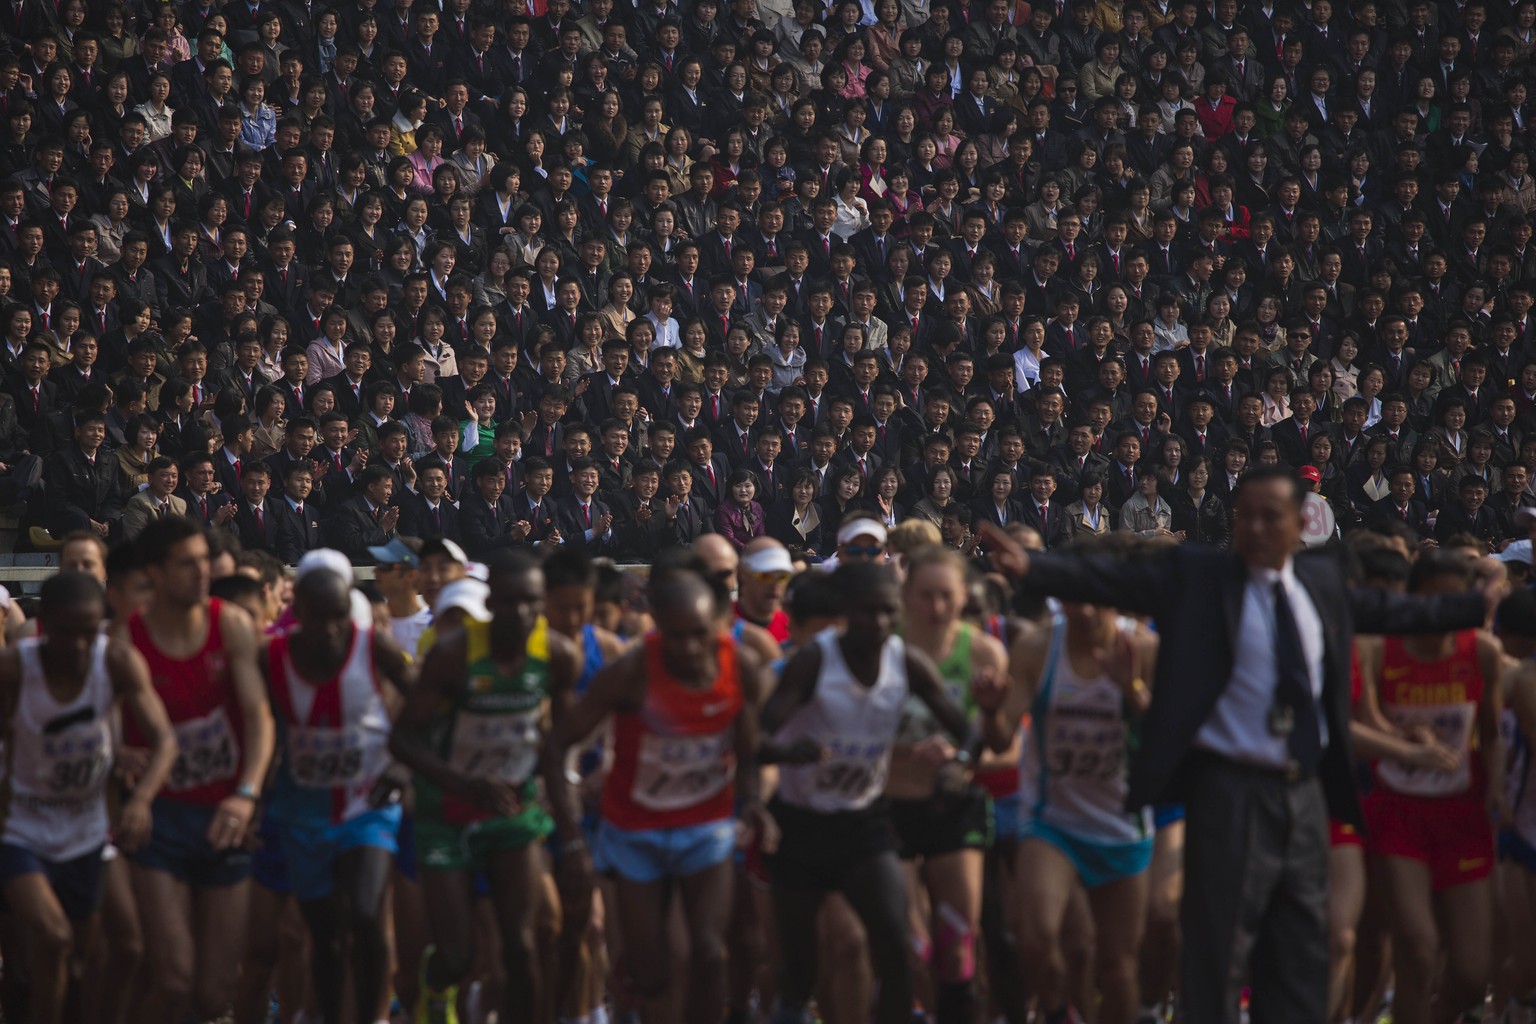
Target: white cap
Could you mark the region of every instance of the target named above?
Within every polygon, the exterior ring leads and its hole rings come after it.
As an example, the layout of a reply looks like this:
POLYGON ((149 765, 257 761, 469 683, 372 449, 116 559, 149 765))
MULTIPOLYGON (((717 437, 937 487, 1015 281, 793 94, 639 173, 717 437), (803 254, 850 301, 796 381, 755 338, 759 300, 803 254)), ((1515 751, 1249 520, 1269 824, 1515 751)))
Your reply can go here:
POLYGON ((354 582, 354 574, 351 562, 345 555, 338 551, 326 548, 310 550, 303 555, 296 568, 294 578, 295 583, 311 573, 320 570, 330 571, 338 575, 350 585, 354 582))
POLYGON ((466 578, 451 582, 440 592, 433 615, 440 618, 451 608, 458 608, 477 620, 489 621, 491 617, 486 604, 489 594, 488 584, 470 578, 466 578))
POLYGON ((1532 564, 1532 542, 1528 539, 1521 539, 1510 543, 1505 549, 1494 556, 1498 560, 1505 562, 1513 562, 1528 565, 1532 564))
POLYGON ((857 537, 866 536, 873 537, 877 543, 884 544, 889 536, 886 527, 877 519, 860 517, 844 524, 839 530, 836 538, 839 545, 848 543, 857 537))
POLYGON ((795 569, 787 549, 780 545, 766 546, 743 556, 740 563, 741 567, 751 572, 764 574, 781 573, 793 574, 795 569))

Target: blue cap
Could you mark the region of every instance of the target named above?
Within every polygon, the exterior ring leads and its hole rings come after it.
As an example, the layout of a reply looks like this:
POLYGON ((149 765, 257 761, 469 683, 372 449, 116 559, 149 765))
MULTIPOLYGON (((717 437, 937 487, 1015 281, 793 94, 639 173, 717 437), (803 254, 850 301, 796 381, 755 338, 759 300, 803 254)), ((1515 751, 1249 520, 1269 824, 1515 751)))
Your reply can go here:
POLYGON ((419 564, 419 556, 398 537, 395 537, 387 545, 368 548, 368 552, 379 564, 394 565, 403 565, 409 568, 416 568, 419 564))

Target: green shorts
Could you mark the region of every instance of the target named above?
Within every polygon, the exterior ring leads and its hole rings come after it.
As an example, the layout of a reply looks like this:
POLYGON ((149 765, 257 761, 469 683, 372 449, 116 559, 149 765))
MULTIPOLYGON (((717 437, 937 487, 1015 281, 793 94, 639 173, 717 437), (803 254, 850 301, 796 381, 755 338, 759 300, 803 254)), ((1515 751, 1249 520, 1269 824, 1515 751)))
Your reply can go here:
POLYGON ((415 843, 419 868, 433 870, 483 870, 488 855, 503 851, 519 849, 541 842, 553 832, 553 819, 542 807, 532 806, 511 817, 496 817, 466 825, 450 824, 435 820, 417 819, 415 823, 415 843))

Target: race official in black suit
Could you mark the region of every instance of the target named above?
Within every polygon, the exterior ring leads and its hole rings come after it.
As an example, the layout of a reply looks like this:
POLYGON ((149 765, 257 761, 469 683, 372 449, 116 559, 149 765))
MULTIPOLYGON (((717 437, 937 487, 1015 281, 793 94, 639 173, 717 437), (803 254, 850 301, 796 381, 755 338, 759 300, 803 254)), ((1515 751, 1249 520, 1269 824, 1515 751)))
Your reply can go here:
POLYGON ((1304 492, 1293 475, 1280 466, 1252 469, 1237 488, 1231 552, 1187 544, 1123 559, 1081 552, 1029 555, 994 531, 986 534, 995 564, 1023 578, 1028 591, 1155 616, 1161 642, 1154 693, 1142 724, 1142 745, 1132 765, 1127 807, 1183 802, 1187 816, 1185 867, 1199 883, 1185 888, 1182 914, 1184 941, 1180 996, 1187 1020, 1236 1024, 1244 979, 1251 987, 1251 1003, 1270 1021, 1318 1021, 1327 1017, 1329 954, 1326 913, 1330 818, 1358 824, 1360 812, 1349 739, 1353 633, 1418 633, 1477 627, 1498 597, 1498 587, 1485 583, 1483 592, 1415 598, 1348 584, 1341 562, 1328 552, 1299 553, 1304 492))

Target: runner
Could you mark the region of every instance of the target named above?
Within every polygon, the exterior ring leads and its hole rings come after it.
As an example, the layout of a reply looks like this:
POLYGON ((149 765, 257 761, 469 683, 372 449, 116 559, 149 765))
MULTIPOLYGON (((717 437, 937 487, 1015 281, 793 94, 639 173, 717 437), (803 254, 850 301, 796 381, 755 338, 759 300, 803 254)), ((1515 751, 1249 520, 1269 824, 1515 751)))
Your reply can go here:
MULTIPOLYGON (((961 1024, 975 1017, 975 945, 981 922, 984 858, 993 838, 992 805, 986 790, 973 782, 958 793, 938 792, 937 774, 956 754, 922 701, 909 696, 892 754, 886 790, 901 855, 907 867, 910 906, 928 910, 913 922, 914 946, 931 966, 935 996, 933 1004, 939 1024, 961 1024), (918 886, 927 890, 928 900, 919 899, 918 886)), ((904 636, 910 649, 920 650, 934 660, 951 698, 963 707, 969 704, 972 682, 1005 676, 1008 656, 1000 643, 960 618, 966 602, 966 562, 957 552, 930 546, 908 557, 903 588, 904 636)))
POLYGON ((540 842, 558 828, 561 845, 561 892, 565 913, 584 919, 590 902, 591 872, 574 797, 554 746, 541 738, 562 722, 581 671, 580 655, 567 639, 551 632, 542 614, 545 583, 541 569, 530 553, 497 551, 489 562, 491 620, 465 619, 462 626, 439 637, 425 655, 419 684, 411 691, 391 738, 391 751, 416 772, 415 842, 435 948, 424 964, 426 982, 416 1019, 436 1023, 457 1021, 458 989, 475 963, 473 872, 485 871, 500 926, 506 991, 500 1011, 504 1021, 531 1021, 539 1011, 541 994, 533 947, 533 927, 546 868, 540 842), (549 810, 535 801, 542 776, 549 810))
MULTIPOLYGON (((154 593, 150 606, 114 631, 143 653, 177 736, 179 753, 166 786, 153 804, 154 830, 148 843, 134 854, 135 889, 142 916, 147 957, 146 990, 137 1014, 142 1024, 163 1024, 193 1015, 208 1018, 222 1015, 231 1003, 243 953, 251 860, 245 842, 273 751, 273 725, 259 669, 257 635, 247 614, 208 596, 210 577, 209 545, 200 527, 188 519, 169 517, 149 524, 136 542, 154 593)), ((147 740, 132 721, 124 722, 124 743, 143 748, 147 740)))
POLYGON ((734 904, 735 874, 732 857, 737 845, 736 813, 748 831, 762 834, 771 849, 775 832, 758 798, 756 710, 765 669, 758 657, 720 629, 722 607, 715 589, 694 573, 657 567, 652 576, 651 607, 658 629, 598 674, 559 734, 562 749, 580 742, 613 716, 614 762, 604 785, 595 859, 600 869, 617 877, 618 917, 623 936, 628 978, 643 1001, 643 1019, 649 1024, 667 1022, 673 983, 668 910, 675 892, 681 899, 691 950, 684 1018, 690 1024, 716 1024, 726 999, 726 932, 734 904))
MULTIPOLYGON (((1363 802, 1367 838, 1390 897, 1395 985, 1392 1012, 1395 1024, 1446 1024, 1481 1006, 1491 971, 1492 923, 1489 878, 1495 860, 1490 810, 1498 823, 1509 817, 1500 735, 1500 654, 1496 640, 1474 630, 1400 638, 1364 638, 1357 642, 1366 709, 1376 707, 1400 734, 1429 734, 1459 755, 1450 770, 1379 760, 1375 772, 1376 789, 1363 802)), ((1472 584, 1472 562, 1444 551, 1421 552, 1409 582, 1412 594, 1464 593, 1472 584)))
POLYGON ((176 760, 176 740, 143 658, 127 644, 101 633, 106 598, 100 583, 87 573, 62 572, 42 584, 38 620, 41 634, 0 652, 0 688, 4 763, 0 770, 5 801, 0 807, 0 887, 10 919, 24 930, 25 953, 15 949, 14 965, 25 964, 29 999, 25 1018, 35 1024, 56 1024, 64 1018, 71 957, 85 959, 103 891, 103 851, 109 836, 121 850, 135 851, 150 837, 152 802, 176 760), (111 825, 105 791, 113 763, 113 710, 121 701, 151 751, 146 765, 111 825))
POLYGON ((778 1023, 805 1022, 818 970, 817 913, 826 893, 840 890, 864 923, 879 987, 877 1024, 908 1024, 912 1015, 912 992, 905 889, 888 812, 880 800, 903 707, 910 692, 918 695, 952 737, 964 739, 954 761, 941 772, 940 785, 953 792, 963 788, 979 742, 968 729, 963 711, 950 699, 933 663, 892 634, 900 616, 900 590, 889 566, 862 562, 843 565, 831 578, 847 606, 847 627, 825 631, 791 658, 762 715, 762 728, 774 738, 766 744, 763 759, 781 761, 779 789, 769 811, 782 830, 779 847, 769 859, 783 962, 778 1023))
POLYGON ((323 1024, 341 1024, 348 965, 351 969, 357 1015, 387 1019, 388 950, 383 919, 385 896, 402 814, 398 803, 374 806, 374 789, 387 768, 391 709, 413 682, 407 663, 391 637, 353 624, 349 581, 327 570, 312 571, 294 586, 295 629, 270 641, 265 664, 284 761, 273 782, 267 812, 277 827, 291 886, 311 935, 312 981, 323 1024), (341 956, 349 949, 350 965, 341 956))
POLYGON ((1536 592, 1524 588, 1503 601, 1498 611, 1498 635, 1507 653, 1520 656, 1520 663, 1507 673, 1505 686, 1504 735, 1509 755, 1510 827, 1498 835, 1499 865, 1498 906, 1504 910, 1506 960, 1501 987, 1509 994, 1505 1014, 1508 1024, 1529 1024, 1536 1019, 1536 914, 1536 758, 1532 758, 1530 737, 1536 736, 1536 592))
MULTIPOLYGON (((561 548, 545 558, 543 566, 546 580, 545 615, 552 629, 581 647, 583 671, 575 686, 578 698, 584 696, 597 673, 620 656, 625 646, 624 640, 594 622, 599 573, 584 553, 561 548)), ((557 1006, 564 1019, 582 1024, 601 1024, 607 1015, 603 1004, 610 965, 604 934, 611 887, 600 885, 594 893, 592 918, 587 922, 564 921, 561 939, 562 969, 557 1006)), ((580 778, 583 830, 589 843, 594 840, 602 782, 607 770, 605 763, 606 732, 581 749, 574 749, 567 755, 567 770, 580 778)))
POLYGON ((1086 888, 1096 934, 1094 976, 1100 998, 1097 1019, 1105 1024, 1130 1024, 1138 1014, 1138 955, 1145 918, 1147 875, 1153 848, 1151 811, 1126 812, 1127 769, 1136 720, 1150 702, 1149 678, 1156 654, 1156 638, 1111 609, 1067 602, 1051 627, 1024 639, 1012 664, 1012 684, 978 678, 972 696, 983 709, 986 740, 993 751, 1004 751, 1012 744, 1022 715, 1031 714, 1031 734, 1020 767, 1024 802, 1017 870, 1019 939, 1023 968, 1046 1024, 1083 1019, 1068 1005, 1067 966, 1062 953, 1062 927, 1076 883, 1086 888))

